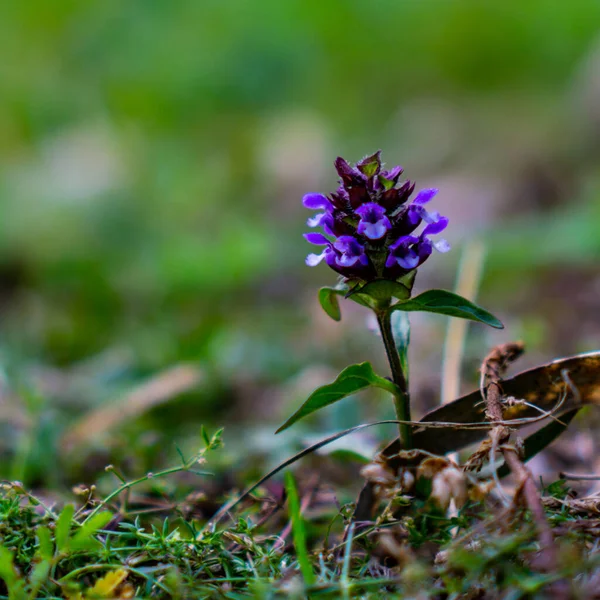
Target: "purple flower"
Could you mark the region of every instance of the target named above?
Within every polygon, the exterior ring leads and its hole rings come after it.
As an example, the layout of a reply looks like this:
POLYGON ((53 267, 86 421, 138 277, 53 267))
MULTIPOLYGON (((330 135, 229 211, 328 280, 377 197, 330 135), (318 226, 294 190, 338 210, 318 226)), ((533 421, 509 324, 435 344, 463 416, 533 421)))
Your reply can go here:
POLYGON ((362 265, 367 266, 369 263, 364 247, 352 236, 340 236, 333 245, 334 249, 339 253, 336 257, 336 262, 339 267, 353 267, 358 263, 362 265))
POLYGON ((305 261, 308 266, 316 266, 325 258, 329 257, 334 253, 333 249, 333 245, 324 235, 317 233, 307 233, 303 235, 309 243, 317 245, 324 245, 327 247, 319 254, 312 253, 307 256, 305 261))
POLYGON ((406 270, 410 270, 422 264, 431 254, 434 247, 439 253, 444 253, 450 250, 450 245, 444 238, 436 242, 432 242, 427 236, 439 233, 445 229, 449 220, 445 217, 441 217, 438 221, 427 225, 419 237, 411 235, 402 236, 395 242, 389 246, 389 254, 385 264, 388 269, 399 266, 406 270))
POLYGON ((321 226, 328 235, 334 235, 332 229, 334 225, 334 219, 332 213, 327 212, 323 213, 319 213, 315 215, 307 220, 307 225, 310 227, 316 227, 321 226))
POLYGON ((438 212, 428 212, 423 205, 431 201, 438 194, 438 189, 432 188, 421 190, 413 200, 411 204, 408 208, 408 219, 411 224, 418 225, 422 220, 428 223, 437 223, 442 218, 438 212))
POLYGON ((333 243, 323 235, 318 233, 308 233, 303 235, 309 243, 326 246, 324 250, 319 254, 309 254, 305 261, 308 266, 316 266, 325 259, 326 263, 335 270, 343 274, 348 274, 352 273, 357 269, 362 270, 370 264, 364 248, 353 236, 340 236, 333 243))
POLYGON ((321 209, 332 210, 333 206, 329 200, 325 195, 318 193, 309 193, 304 195, 302 200, 303 204, 306 208, 316 210, 321 209))
POLYGON ((437 216, 437 220, 433 221, 430 221, 423 231, 422 236, 429 234, 433 235, 440 233, 445 230, 450 220, 446 217, 439 216, 439 213, 435 213, 437 216))
POLYGON ((322 226, 326 233, 333 235, 332 229, 334 221, 333 216, 334 207, 330 200, 322 194, 316 193, 308 193, 303 198, 303 203, 306 208, 317 210, 322 208, 326 211, 317 214, 307 220, 307 225, 310 227, 315 227, 322 226))
POLYGON ((323 252, 310 254, 306 260, 308 265, 315 266, 324 260, 329 266, 349 280, 370 281, 377 278, 397 279, 423 263, 435 249, 440 252, 447 252, 451 246, 444 240, 433 242, 429 237, 442 232, 448 224, 448 219, 435 211, 428 211, 424 206, 437 195, 437 189, 426 189, 421 191, 409 202, 415 186, 410 180, 400 181, 402 167, 396 166, 384 171, 379 151, 352 165, 339 156, 334 163, 340 179, 340 184, 337 190, 327 195, 319 193, 308 193, 303 198, 303 206, 317 212, 307 220, 308 227, 319 228, 328 236, 318 233, 309 233, 304 236, 312 244, 324 246, 323 252), (420 234, 415 233, 422 222, 425 226, 420 234))
POLYGON ((389 254, 386 263, 386 268, 392 268, 397 265, 406 270, 410 270, 418 266, 419 262, 419 257, 418 248, 419 238, 414 236, 409 235, 400 237, 396 242, 389 246, 389 254))
POLYGON ((361 217, 358 225, 357 232, 371 240, 380 239, 386 235, 391 228, 391 222, 385 213, 385 209, 376 203, 373 202, 364 204, 354 211, 361 217))

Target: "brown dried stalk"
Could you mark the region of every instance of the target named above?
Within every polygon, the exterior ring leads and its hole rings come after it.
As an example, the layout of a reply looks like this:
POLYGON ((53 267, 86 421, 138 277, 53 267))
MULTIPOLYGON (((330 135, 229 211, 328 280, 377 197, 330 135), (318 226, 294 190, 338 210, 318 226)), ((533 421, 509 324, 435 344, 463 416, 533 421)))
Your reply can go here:
MULTIPOLYGON (((506 444, 511 430, 503 425, 498 425, 489 434, 492 441, 492 453, 496 447, 501 451, 505 461, 518 482, 515 501, 520 497, 530 511, 536 528, 541 549, 537 565, 541 570, 551 573, 559 569, 559 558, 552 531, 546 518, 541 498, 531 472, 525 467, 515 447, 506 444)), ((503 395, 501 380, 508 365, 523 353, 523 344, 519 342, 506 344, 494 348, 484 360, 482 366, 481 391, 486 403, 486 416, 491 421, 502 421, 503 417, 502 399, 503 395)), ((566 598, 570 597, 568 582, 561 580, 551 585, 547 591, 555 597, 566 598)))

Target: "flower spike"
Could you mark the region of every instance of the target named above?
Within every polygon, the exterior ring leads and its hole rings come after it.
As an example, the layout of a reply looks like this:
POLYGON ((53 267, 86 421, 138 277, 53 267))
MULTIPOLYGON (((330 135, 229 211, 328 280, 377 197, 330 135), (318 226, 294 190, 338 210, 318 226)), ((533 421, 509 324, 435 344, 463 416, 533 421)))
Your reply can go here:
POLYGON ((339 156, 335 161, 335 168, 340 178, 340 184, 337 190, 328 195, 314 192, 305 195, 302 200, 305 207, 318 212, 308 219, 307 225, 312 228, 321 228, 325 235, 315 232, 304 235, 310 243, 326 247, 320 254, 310 254, 305 261, 311 267, 323 262, 349 280, 368 282, 378 278, 397 280, 421 265, 434 251, 446 252, 451 248, 446 240, 432 241, 429 236, 441 233, 448 226, 448 218, 435 211, 429 211, 424 207, 437 195, 438 190, 434 188, 423 189, 410 201, 415 185, 410 180, 400 181, 403 170, 400 166, 384 169, 381 160, 381 151, 364 158, 353 166, 339 156), (415 232, 424 225, 420 234, 415 232))

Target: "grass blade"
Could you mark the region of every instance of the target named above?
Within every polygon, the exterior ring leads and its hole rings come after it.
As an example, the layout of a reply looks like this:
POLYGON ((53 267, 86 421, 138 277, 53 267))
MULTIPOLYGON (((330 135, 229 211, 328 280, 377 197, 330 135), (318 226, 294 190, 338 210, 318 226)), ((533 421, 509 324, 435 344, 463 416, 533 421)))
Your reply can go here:
POLYGON ((285 486, 288 498, 289 510, 292 526, 293 539, 298 561, 305 585, 309 586, 313 584, 315 580, 314 573, 310 561, 306 544, 306 536, 303 519, 300 510, 300 503, 297 489, 292 472, 287 472, 285 478, 285 486))

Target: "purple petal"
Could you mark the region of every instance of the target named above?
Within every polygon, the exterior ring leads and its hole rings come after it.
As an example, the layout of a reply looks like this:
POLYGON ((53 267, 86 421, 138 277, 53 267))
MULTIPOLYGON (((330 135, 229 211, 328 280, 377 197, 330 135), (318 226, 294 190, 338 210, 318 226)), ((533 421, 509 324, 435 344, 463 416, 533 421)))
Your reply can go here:
POLYGON ((437 223, 442 217, 438 211, 434 211, 430 212, 425 210, 426 209, 422 209, 422 217, 425 222, 429 224, 433 223, 437 223))
POLYGON ((309 193, 304 195, 302 200, 303 204, 306 208, 315 210, 320 209, 332 209, 331 203, 323 194, 317 193, 309 193))
POLYGON ((432 253, 433 249, 433 245, 431 241, 427 238, 421 238, 421 239, 418 245, 418 255, 420 263, 424 262, 432 253))
POLYGON ((336 264, 336 254, 334 251, 330 251, 325 253, 325 260, 326 264, 332 268, 335 268, 336 264))
POLYGON ((362 218, 374 222, 379 219, 385 216, 385 209, 377 203, 373 202, 369 202, 358 207, 355 212, 362 218))
POLYGON ((395 180, 400 176, 404 169, 400 166, 396 166, 389 170, 385 170, 381 172, 381 176, 389 180, 395 180))
POLYGON ((325 233, 329 235, 336 235, 333 231, 334 224, 334 220, 333 215, 329 212, 324 213, 319 213, 311 217, 307 221, 307 226, 312 227, 322 226, 325 233))
POLYGON ((406 236, 402 236, 395 242, 388 247, 391 251, 395 250, 402 246, 407 246, 411 244, 419 243, 419 238, 411 235, 406 236))
POLYGON ((339 253, 336 259, 337 264, 343 267, 352 266, 359 262, 364 265, 368 264, 368 260, 365 254, 363 246, 352 236, 340 236, 333 245, 333 246, 339 253))
POLYGON ((355 212, 361 217, 358 228, 358 233, 365 236, 370 239, 379 239, 383 237, 391 227, 391 222, 385 213, 385 209, 377 203, 370 202, 358 207, 355 212))
POLYGON ((433 199, 439 190, 435 188, 431 188, 427 189, 421 190, 413 200, 413 204, 418 205, 422 205, 427 203, 433 199))
POLYGON ((443 253, 448 252, 451 248, 451 246, 448 241, 444 239, 441 239, 433 243, 433 246, 438 252, 443 253))
POLYGON ((323 259, 326 255, 328 249, 326 249, 320 254, 313 254, 315 253, 310 254, 306 257, 305 262, 308 266, 315 266, 319 264, 323 259))
POLYGON ((326 245, 331 246, 331 242, 323 235, 315 232, 310 232, 312 233, 307 233, 303 234, 304 237, 309 243, 317 245, 326 245))
POLYGON ((423 213, 428 212, 422 206, 411 204, 408 208, 408 210, 406 214, 408 222, 414 226, 418 226, 423 219, 423 213))
POLYGON ((386 216, 387 225, 383 220, 381 220, 375 223, 370 223, 363 221, 360 222, 357 229, 358 233, 370 239, 374 240, 379 239, 385 236, 388 230, 392 226, 386 216))
POLYGON ((349 252, 353 254, 359 254, 365 251, 362 246, 354 237, 347 235, 342 235, 336 240, 333 245, 335 248, 341 252, 349 252))
POLYGON ((407 270, 413 269, 418 265, 420 261, 420 257, 410 248, 407 253, 403 256, 397 258, 397 263, 402 267, 407 270))
POLYGON ((412 248, 404 247, 390 253, 386 261, 386 267, 390 268, 397 264, 408 271, 419 265, 420 257, 412 248))
POLYGON ((418 248, 422 242, 422 239, 411 235, 402 236, 393 244, 389 247, 390 253, 386 261, 386 267, 390 268, 397 264, 407 270, 415 268, 420 262, 420 256, 415 249, 415 244, 419 244, 418 248))
POLYGON ((386 260, 385 267, 390 268, 396 265, 397 261, 394 255, 390 252, 386 260))
POLYGON ((350 256, 346 254, 340 254, 336 260, 338 265, 344 267, 354 266, 358 262, 359 258, 358 256, 350 256))
POLYGON ((314 216, 307 219, 307 225, 310 227, 315 227, 320 226, 323 219, 327 214, 328 213, 319 213, 315 215, 314 216))
POLYGON ((439 216, 439 213, 435 213, 437 214, 437 221, 430 221, 423 231, 422 235, 433 234, 437 234, 445 230, 448 224, 449 220, 447 217, 443 217, 439 216))

